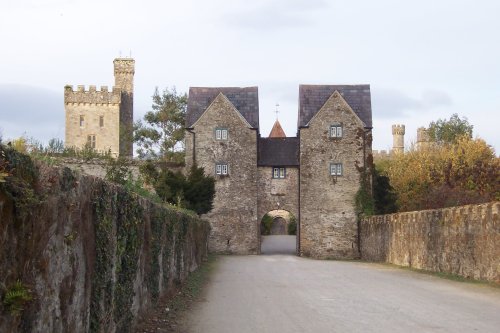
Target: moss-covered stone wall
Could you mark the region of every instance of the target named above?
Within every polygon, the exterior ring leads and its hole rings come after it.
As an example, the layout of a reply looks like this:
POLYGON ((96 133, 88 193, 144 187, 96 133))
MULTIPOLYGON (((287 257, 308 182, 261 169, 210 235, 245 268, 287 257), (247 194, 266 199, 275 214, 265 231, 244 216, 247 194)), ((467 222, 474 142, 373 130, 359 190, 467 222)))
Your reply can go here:
POLYGON ((207 254, 208 224, 192 214, 154 203, 96 177, 79 175, 67 168, 54 168, 41 163, 34 163, 29 157, 0 146, 0 168, 9 174, 0 185, 0 300, 0 332, 130 332, 138 320, 159 298, 170 293, 196 268, 207 254), (30 291, 31 301, 21 302, 22 312, 15 316, 4 301, 9 288, 18 280, 30 291))

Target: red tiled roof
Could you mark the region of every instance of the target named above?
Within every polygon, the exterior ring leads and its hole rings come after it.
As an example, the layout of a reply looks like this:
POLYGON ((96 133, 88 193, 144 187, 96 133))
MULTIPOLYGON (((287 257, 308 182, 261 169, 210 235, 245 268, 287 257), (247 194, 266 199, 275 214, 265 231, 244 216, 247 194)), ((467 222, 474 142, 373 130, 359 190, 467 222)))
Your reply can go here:
POLYGON ((269 135, 269 138, 285 138, 286 136, 286 135, 281 126, 278 120, 276 120, 271 131, 269 135))

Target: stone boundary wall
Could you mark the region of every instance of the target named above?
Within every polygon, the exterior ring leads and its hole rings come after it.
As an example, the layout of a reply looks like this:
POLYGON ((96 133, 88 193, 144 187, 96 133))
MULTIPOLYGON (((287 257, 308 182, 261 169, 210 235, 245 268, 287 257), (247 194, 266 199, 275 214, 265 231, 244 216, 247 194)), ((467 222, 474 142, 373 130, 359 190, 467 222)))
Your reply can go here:
MULTIPOLYGON (((105 159, 94 158, 88 160, 76 158, 66 157, 64 158, 58 158, 58 164, 62 165, 86 175, 96 176, 104 179, 106 175, 106 167, 109 162, 105 159)), ((185 168, 183 164, 170 162, 158 162, 157 164, 158 168, 164 168, 168 169, 173 172, 184 172, 185 168)), ((138 160, 131 160, 129 166, 133 179, 137 179, 140 176, 139 167, 142 161, 138 160)))
POLYGON ((78 174, 65 167, 57 168, 33 162, 26 156, 0 146, 0 167, 11 174, 0 186, 0 332, 131 332, 141 317, 162 297, 171 295, 192 271, 196 269, 207 255, 209 225, 195 215, 152 202, 96 177, 78 174), (8 290, 18 280, 31 291, 32 300, 22 305, 22 314, 15 316, 3 301, 8 290))
POLYGON ((370 261, 385 262, 429 271, 450 273, 470 278, 500 283, 500 223, 499 219, 500 201, 484 204, 463 206, 433 210, 416 211, 369 217, 362 221, 360 233, 362 259, 370 261))

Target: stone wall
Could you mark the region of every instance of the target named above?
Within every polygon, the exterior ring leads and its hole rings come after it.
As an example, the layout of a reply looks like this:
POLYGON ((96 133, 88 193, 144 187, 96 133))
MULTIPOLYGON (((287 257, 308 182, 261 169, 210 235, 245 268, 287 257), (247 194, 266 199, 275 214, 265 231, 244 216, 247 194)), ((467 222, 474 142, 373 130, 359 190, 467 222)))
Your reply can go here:
POLYGON ((223 94, 219 94, 205 112, 197 121, 193 127, 192 133, 186 132, 186 169, 192 165, 194 156, 198 166, 203 167, 207 175, 212 175, 216 178, 215 188, 216 192, 213 204, 213 211, 203 216, 210 222, 211 228, 209 243, 210 251, 218 253, 255 254, 259 252, 259 240, 260 226, 257 215, 257 131, 251 128, 247 122, 223 94), (224 163, 228 165, 229 175, 216 175, 216 163, 224 163), (223 128, 228 130, 227 140, 216 140, 215 133, 215 128, 223 128))
POLYGON ((24 310, 20 316, 13 316, 4 303, 0 301, 0 332, 131 332, 139 318, 163 295, 170 295, 207 254, 208 224, 194 215, 177 211, 136 196, 119 187, 92 176, 79 175, 66 168, 53 168, 42 165, 34 165, 29 158, 0 146, 0 170, 7 170, 11 175, 0 186, 0 297, 3 301, 7 291, 17 279, 32 292, 32 300, 22 306, 24 310))
MULTIPOLYGON (((82 174, 94 176, 101 178, 105 178, 106 174, 106 169, 109 163, 106 159, 98 158, 93 158, 88 160, 79 158, 64 157, 60 158, 59 157, 55 160, 58 165, 65 166, 82 174)), ((157 162, 158 169, 165 168, 173 172, 182 172, 186 169, 182 163, 166 162, 157 162)), ((139 167, 143 161, 139 160, 129 160, 128 167, 131 172, 133 179, 137 179, 140 175, 139 167)))
MULTIPOLYGON (((355 196, 360 186, 360 173, 358 168, 363 166, 363 124, 338 92, 335 92, 325 104, 311 120, 308 127, 300 129, 300 221, 299 234, 301 255, 319 258, 351 259, 358 257, 357 242, 357 217, 355 207, 355 196), (330 138, 329 133, 331 124, 341 124, 343 129, 342 138, 330 138), (330 176, 330 163, 342 163, 343 168, 341 176, 330 176)), ((372 152, 370 143, 366 142, 366 157, 372 152)))
POLYGON ((362 221, 361 228, 361 246, 362 258, 366 260, 384 262, 437 272, 443 272, 455 274, 468 278, 484 280, 500 283, 500 201, 486 204, 462 206, 442 209, 400 213, 380 216, 373 216, 362 221))

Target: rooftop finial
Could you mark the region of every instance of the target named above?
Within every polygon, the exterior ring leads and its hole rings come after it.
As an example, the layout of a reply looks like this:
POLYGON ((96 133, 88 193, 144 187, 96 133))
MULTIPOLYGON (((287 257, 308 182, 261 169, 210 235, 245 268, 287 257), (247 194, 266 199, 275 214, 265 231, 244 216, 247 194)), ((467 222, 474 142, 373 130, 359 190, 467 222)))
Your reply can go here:
POLYGON ((278 119, 279 109, 279 105, 280 107, 279 103, 276 103, 276 110, 275 111, 276 115, 276 119, 278 119))

